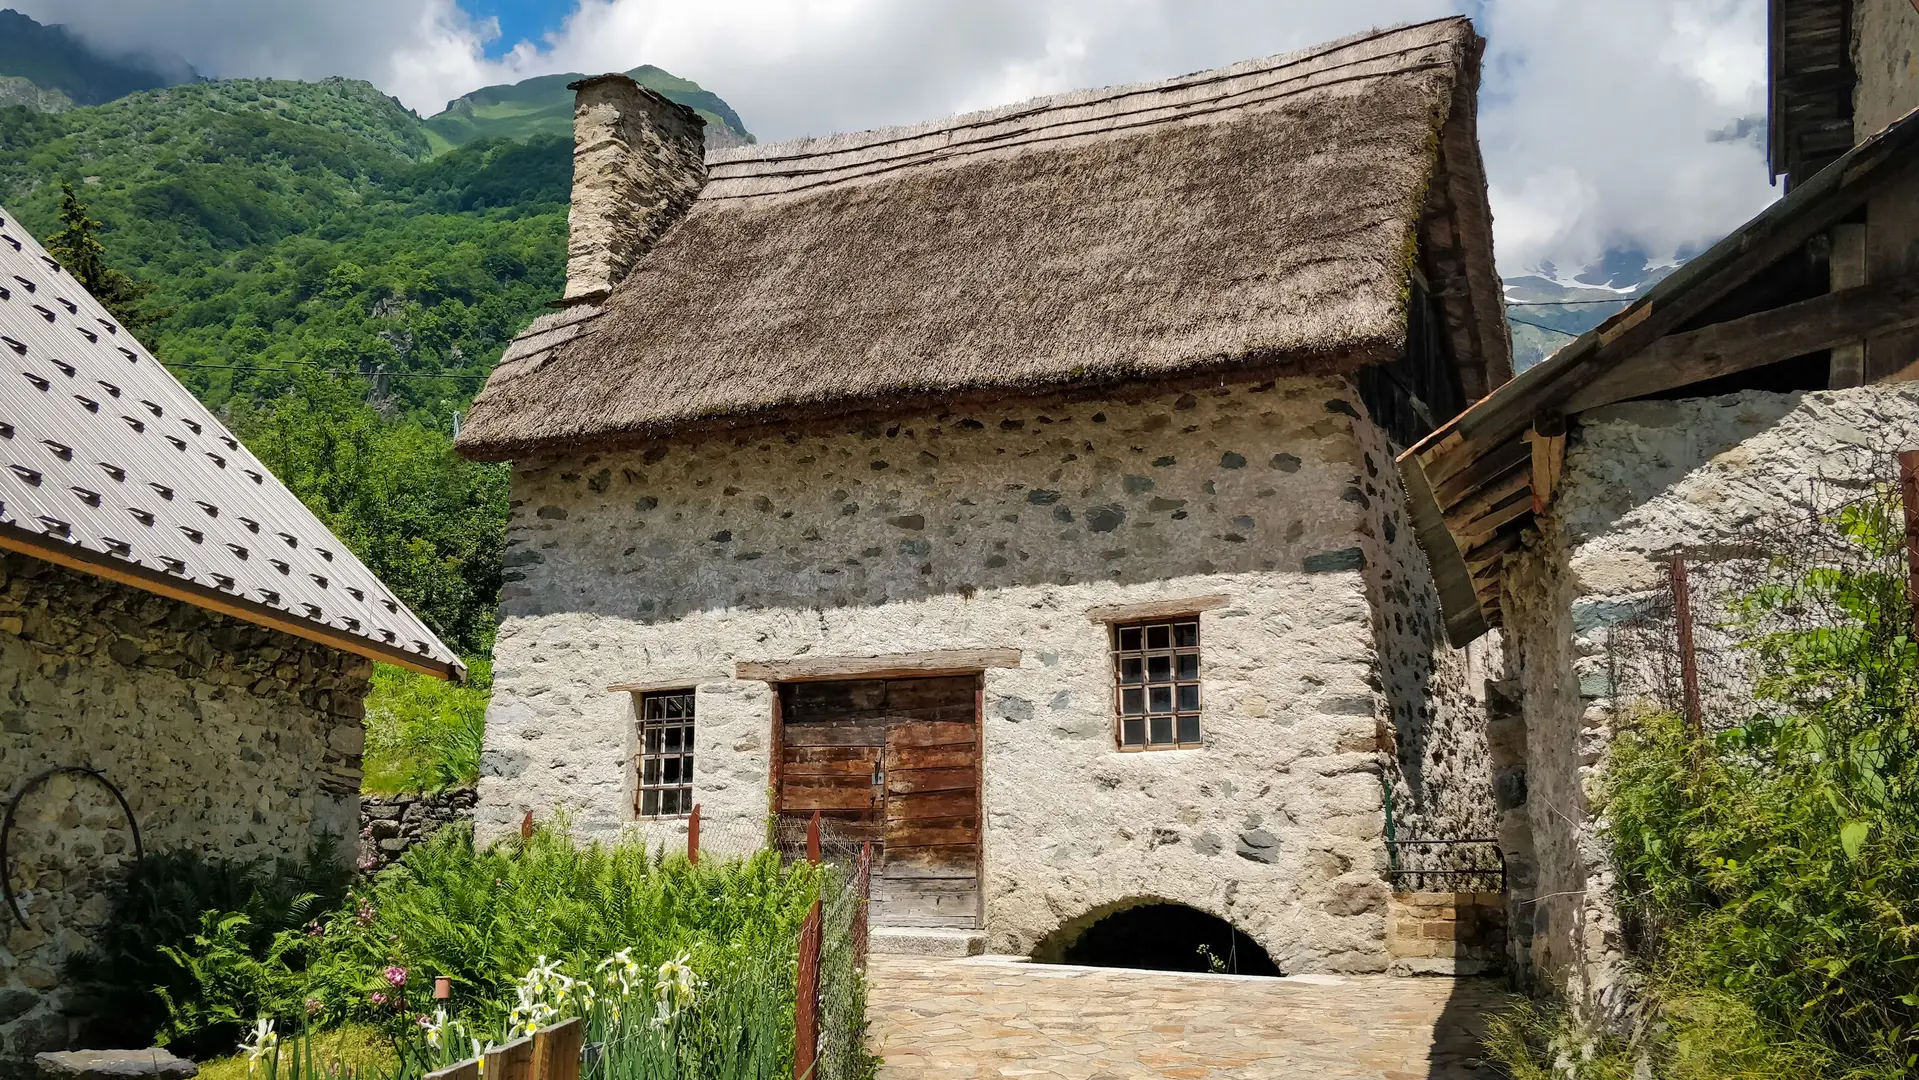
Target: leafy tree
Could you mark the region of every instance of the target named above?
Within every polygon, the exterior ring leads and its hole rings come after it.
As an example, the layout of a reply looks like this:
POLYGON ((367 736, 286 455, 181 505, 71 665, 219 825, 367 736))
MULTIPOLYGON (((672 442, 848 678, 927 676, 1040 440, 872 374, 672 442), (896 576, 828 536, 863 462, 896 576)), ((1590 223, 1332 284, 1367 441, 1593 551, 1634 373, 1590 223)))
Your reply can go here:
POLYGON ((109 264, 106 251, 97 236, 104 223, 89 217, 88 206, 80 201, 71 182, 63 181, 60 217, 63 229, 48 239, 48 250, 122 326, 151 346, 147 331, 162 314, 145 308, 142 303, 157 287, 153 283, 136 280, 109 264))

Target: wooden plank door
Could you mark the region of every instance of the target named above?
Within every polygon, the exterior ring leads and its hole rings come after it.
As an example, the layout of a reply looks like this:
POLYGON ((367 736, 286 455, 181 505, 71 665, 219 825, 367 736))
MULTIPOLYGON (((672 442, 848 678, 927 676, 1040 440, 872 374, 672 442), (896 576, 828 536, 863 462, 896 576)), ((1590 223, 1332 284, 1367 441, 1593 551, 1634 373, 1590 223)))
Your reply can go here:
POLYGON ((976 717, 972 722, 909 720, 888 725, 885 732, 883 853, 874 882, 875 922, 880 925, 977 928, 980 908, 980 733, 976 717))

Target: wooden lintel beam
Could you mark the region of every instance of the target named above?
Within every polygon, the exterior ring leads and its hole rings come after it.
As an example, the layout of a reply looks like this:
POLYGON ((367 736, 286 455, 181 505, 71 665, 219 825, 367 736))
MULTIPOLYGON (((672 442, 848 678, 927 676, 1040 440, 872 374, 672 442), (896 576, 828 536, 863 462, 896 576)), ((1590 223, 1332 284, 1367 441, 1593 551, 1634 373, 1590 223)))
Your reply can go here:
POLYGON ((758 662, 739 662, 734 676, 741 680, 775 682, 894 678, 979 672, 991 668, 1017 668, 1021 666, 1021 651, 1017 649, 965 649, 864 656, 806 657, 758 662))
POLYGON ((1566 412, 1577 412, 1676 388, 1890 332, 1919 326, 1919 274, 1911 274, 1840 291, 1658 340, 1574 394, 1565 406, 1566 412))

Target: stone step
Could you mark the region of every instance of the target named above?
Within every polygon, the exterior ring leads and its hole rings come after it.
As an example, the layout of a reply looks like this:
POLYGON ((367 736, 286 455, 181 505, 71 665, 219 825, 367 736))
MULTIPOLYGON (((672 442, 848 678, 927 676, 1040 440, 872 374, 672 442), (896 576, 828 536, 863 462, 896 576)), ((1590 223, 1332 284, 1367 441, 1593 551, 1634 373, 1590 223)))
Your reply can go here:
POLYGON ((967 957, 983 954, 985 946, 985 934, 977 930, 917 927, 873 927, 869 933, 869 951, 878 954, 915 955, 942 957, 967 957))

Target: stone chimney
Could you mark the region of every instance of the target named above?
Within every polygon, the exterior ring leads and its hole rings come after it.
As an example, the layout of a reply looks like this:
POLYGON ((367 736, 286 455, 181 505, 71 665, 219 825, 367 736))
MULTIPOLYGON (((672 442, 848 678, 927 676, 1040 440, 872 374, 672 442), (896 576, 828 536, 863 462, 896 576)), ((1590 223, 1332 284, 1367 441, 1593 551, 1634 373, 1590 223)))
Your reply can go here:
POLYGON ((574 174, 569 225, 567 277, 563 303, 569 305, 601 301, 676 219, 688 210, 705 182, 703 119, 693 110, 671 101, 620 73, 585 78, 568 85, 576 92, 574 174))

